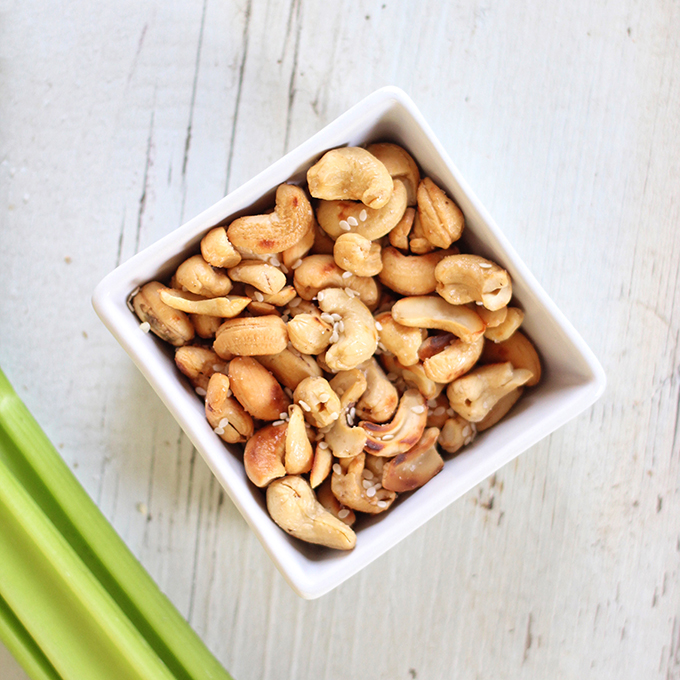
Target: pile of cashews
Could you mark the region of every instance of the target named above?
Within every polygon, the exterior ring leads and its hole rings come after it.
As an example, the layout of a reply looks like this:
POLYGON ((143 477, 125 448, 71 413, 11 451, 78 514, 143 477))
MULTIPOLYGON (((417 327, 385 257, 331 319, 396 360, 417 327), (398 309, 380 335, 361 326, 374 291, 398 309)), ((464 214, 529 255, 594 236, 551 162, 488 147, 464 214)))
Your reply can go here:
POLYGON ((205 402, 206 417, 215 434, 229 444, 242 443, 245 471, 252 484, 266 490, 266 505, 273 520, 286 532, 304 541, 347 551, 355 546, 357 513, 377 514, 387 511, 399 494, 422 487, 444 467, 443 455, 455 454, 507 414, 526 388, 538 384, 542 369, 534 344, 518 330, 525 314, 513 303, 510 274, 495 262, 454 247, 464 231, 465 218, 457 204, 428 177, 422 178, 416 162, 404 148, 390 143, 375 143, 364 148, 350 147, 329 150, 308 171, 306 188, 284 183, 277 188, 274 210, 266 214, 241 217, 210 230, 201 240, 201 251, 180 264, 168 285, 153 280, 131 294, 130 305, 143 327, 175 347, 175 363, 205 402))

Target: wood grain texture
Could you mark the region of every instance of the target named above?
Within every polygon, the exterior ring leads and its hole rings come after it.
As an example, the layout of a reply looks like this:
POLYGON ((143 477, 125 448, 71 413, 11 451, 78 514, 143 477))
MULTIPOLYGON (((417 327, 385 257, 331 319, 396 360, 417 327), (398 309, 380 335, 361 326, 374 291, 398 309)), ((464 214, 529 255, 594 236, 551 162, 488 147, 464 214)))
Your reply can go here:
MULTIPOLYGON (((680 116, 680 5, 672 0, 562 3, 514 2, 312 2, 308 0, 164 3, 47 3, 0 1, 0 364, 70 466, 142 563, 236 679, 407 678, 680 678, 680 355, 680 116), (291 592, 185 436, 90 308, 90 293, 105 274, 257 173, 377 87, 398 84, 412 96, 459 168, 544 287, 602 360, 610 383, 598 404, 504 468, 343 586, 317 601, 305 603, 291 592)), ((24 678, 1 650, 2 680, 24 678)))

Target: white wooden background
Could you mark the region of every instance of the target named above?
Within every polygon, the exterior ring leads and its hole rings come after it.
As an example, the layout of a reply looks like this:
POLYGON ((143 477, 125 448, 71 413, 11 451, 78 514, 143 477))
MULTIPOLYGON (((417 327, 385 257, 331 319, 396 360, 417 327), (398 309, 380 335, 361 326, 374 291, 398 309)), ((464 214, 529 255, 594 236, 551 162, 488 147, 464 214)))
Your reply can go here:
MULTIPOLYGON (((455 2, 264 0, 173 2, 0 0, 0 364, 86 489, 151 574, 236 679, 315 679, 680 678, 680 469, 678 336, 680 331, 680 7, 678 0, 474 1, 455 2), (401 86, 413 97, 460 169, 546 289, 602 360, 610 382, 606 394, 593 408, 515 460, 346 584, 315 602, 295 597, 159 400, 95 316, 90 294, 103 275, 251 177, 370 92, 386 83, 401 86)), ((10 680, 26 677, 1 648, 0 678, 10 680)))

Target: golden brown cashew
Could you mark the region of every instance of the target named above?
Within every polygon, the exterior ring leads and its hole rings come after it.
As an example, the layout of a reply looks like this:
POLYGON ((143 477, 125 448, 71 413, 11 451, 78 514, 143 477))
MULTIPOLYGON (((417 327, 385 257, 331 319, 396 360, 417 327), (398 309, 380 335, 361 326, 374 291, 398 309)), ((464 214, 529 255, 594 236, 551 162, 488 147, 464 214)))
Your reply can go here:
POLYGON ((224 320, 224 318, 200 314, 189 314, 189 318, 195 330, 195 334, 204 339, 214 339, 214 338, 219 327, 224 320))
POLYGON ((383 348, 396 356, 402 365, 407 366, 417 363, 419 359, 418 350, 426 336, 426 331, 419 328, 406 326, 396 322, 389 311, 377 315, 375 319, 380 341, 383 348))
POLYGON ((297 351, 294 347, 288 346, 278 354, 258 356, 258 361, 266 368, 271 371, 280 383, 290 390, 295 390, 301 381, 309 377, 319 377, 323 374, 313 357, 297 351))
POLYGON ((502 397, 516 388, 526 383, 532 376, 531 371, 526 369, 515 369, 509 361, 504 363, 492 364, 479 367, 451 383, 447 389, 447 394, 451 408, 467 420, 475 423, 482 420, 502 397))
POLYGON ((234 248, 233 244, 229 241, 225 227, 220 226, 214 228, 207 233, 201 241, 201 253, 203 257, 211 266, 221 268, 229 268, 238 264, 241 260, 241 254, 234 248))
POLYGON ((350 297, 342 288, 328 288, 318 293, 319 307, 327 314, 340 316, 334 331, 334 335, 337 331, 336 341, 328 350, 325 355, 325 360, 328 366, 334 371, 340 371, 352 369, 370 358, 377 348, 378 338, 374 319, 368 308, 357 297, 350 297))
POLYGON ((294 391, 294 400, 305 412, 305 418, 313 425, 319 428, 324 428, 329 426, 339 419, 341 411, 340 400, 326 379, 322 377, 309 377, 301 381, 294 391))
POLYGON ((398 249, 391 247, 382 249, 382 270, 379 274, 380 281, 394 291, 404 296, 426 295, 435 291, 437 286, 437 281, 435 277, 435 267, 445 257, 454 253, 457 249, 449 250, 438 250, 421 256, 403 255, 398 249))
POLYGON ((288 322, 288 331, 291 344, 299 351, 304 354, 313 355, 321 354, 330 344, 330 338, 333 331, 333 325, 312 314, 299 314, 288 322))
POLYGON ((341 410, 339 418, 335 422, 330 430, 325 436, 325 441, 329 446, 334 456, 338 458, 351 458, 362 453, 367 437, 366 432, 360 427, 354 427, 354 405, 366 390, 367 382, 362 372, 358 369, 339 372, 331 381, 330 386, 339 397, 341 410))
POLYGON ((487 329, 494 328, 502 324, 506 319, 508 311, 508 307, 506 306, 494 311, 489 310, 482 305, 478 305, 475 303, 469 303, 469 307, 475 311, 480 317, 484 323, 487 329))
POLYGON ((286 435, 284 463, 287 474, 298 474, 309 472, 312 468, 314 453, 306 432, 304 415, 300 405, 293 404, 288 407, 289 420, 286 435))
POLYGON ((504 396, 498 401, 484 418, 476 424, 477 431, 481 432, 488 429, 497 423, 507 414, 522 395, 524 387, 518 387, 513 390, 504 396))
POLYGON ((388 203, 379 209, 373 209, 365 206, 361 203, 350 201, 321 201, 317 208, 317 219, 323 230, 333 239, 337 239, 341 234, 349 232, 356 233, 370 240, 376 240, 388 234, 402 219, 407 206, 407 192, 403 182, 397 179, 394 183, 394 190, 388 203))
POLYGON ((160 298, 164 303, 173 308, 191 314, 204 315, 223 318, 231 318, 237 316, 251 301, 250 297, 230 296, 210 298, 204 298, 189 292, 166 288, 159 291, 160 298))
POLYGON ((262 292, 249 285, 245 285, 245 291, 246 295, 253 300, 260 303, 266 303, 275 306, 287 306, 291 301, 297 297, 297 293, 292 285, 284 286, 278 293, 268 294, 262 292))
POLYGON ((435 249, 435 246, 426 238, 422 227, 422 223, 420 217, 420 212, 416 212, 412 228, 409 234, 409 248, 412 253, 419 255, 427 254, 435 249))
POLYGON ((382 270, 381 248, 379 243, 375 243, 356 233, 343 233, 336 239, 334 249, 334 260, 338 266, 358 276, 374 276, 382 270))
POLYGON ((391 422, 383 424, 377 424, 365 421, 360 422, 359 425, 366 430, 367 436, 365 451, 374 455, 384 457, 391 457, 407 451, 419 441, 426 426, 427 414, 427 406, 424 398, 416 389, 409 389, 402 396, 396 414, 391 422))
POLYGON ((286 277, 281 270, 274 266, 258 260, 243 260, 236 266, 228 270, 229 276, 233 281, 237 281, 252 285, 264 294, 272 295, 278 293, 286 284, 286 277))
MULTIPOLYGON (((314 490, 327 478, 330 473, 332 465, 332 454, 328 446, 325 442, 321 441, 316 444, 312 466, 310 473, 310 484, 314 490)), ((325 502, 319 496, 319 501, 328 509, 329 509, 325 502)), ((338 514, 332 513, 336 516, 338 514)))
POLYGON ((489 340, 498 343, 509 339, 520 326, 524 318, 524 311, 514 307, 508 307, 505 321, 492 328, 487 328, 484 335, 489 340))
POLYGON ((176 348, 175 355, 175 362, 178 368, 184 375, 188 377, 193 386, 206 390, 211 376, 217 372, 226 374, 228 369, 228 363, 221 358, 213 351, 205 347, 193 346, 184 346, 176 348))
POLYGON ((318 296, 319 292, 327 288, 348 288, 356 292, 363 303, 370 308, 376 305, 380 297, 379 287, 375 279, 371 277, 358 277, 354 275, 344 276, 345 272, 336 264, 332 255, 313 255, 305 258, 300 266, 294 272, 294 285, 300 297, 304 300, 310 300, 318 296))
POLYGON ((233 221, 229 226, 227 232, 230 241, 239 249, 243 248, 255 253, 279 253, 299 242, 311 227, 314 221, 313 211, 305 193, 299 186, 283 184, 277 188, 275 212, 262 215, 241 217, 233 221))
POLYGON ((162 301, 159 293, 166 288, 160 283, 155 281, 146 284, 134 295, 132 302, 135 313, 143 324, 148 324, 148 329, 160 338, 177 347, 188 344, 194 337, 194 329, 188 317, 182 312, 172 308, 162 301))
POLYGON ((440 261, 435 268, 435 277, 438 281, 437 292, 446 300, 452 304, 461 305, 474 301, 480 303, 489 310, 494 311, 506 306, 512 297, 512 286, 510 278, 507 272, 495 263, 480 256, 468 254, 458 254, 449 256, 440 261))
POLYGON ((366 373, 367 387, 356 406, 356 415, 362 420, 366 420, 377 423, 383 423, 392 418, 399 402, 398 392, 394 386, 387 378, 384 372, 373 356, 366 363, 359 366, 366 373))
POLYGON ((234 395, 244 408, 255 418, 267 421, 276 421, 282 419, 282 413, 286 413, 291 400, 287 396, 274 376, 255 359, 251 357, 236 357, 230 362, 228 373, 234 395))
POLYGON ((254 425, 252 418, 234 398, 230 397, 230 383, 228 377, 220 373, 214 373, 209 380, 205 401, 205 411, 208 422, 221 439, 229 443, 238 443, 246 441, 253 435, 254 425))
POLYGON ((325 509, 317 500, 310 486, 301 476, 288 476, 271 483, 268 487, 266 497, 269 514, 278 526, 291 535, 306 542, 343 550, 350 550, 356 545, 356 535, 352 529, 325 509))
POLYGON ((492 342, 486 343, 481 359, 481 363, 496 363, 510 361, 515 368, 525 368, 531 371, 533 377, 525 384, 529 387, 536 385, 540 380, 542 372, 539 356, 534 346, 522 332, 516 330, 509 339, 496 344, 492 342))
POLYGON ((409 235, 414 223, 414 220, 416 213, 415 209, 410 207, 406 209, 402 218, 396 226, 390 231, 388 236, 390 244, 394 247, 405 250, 409 250, 409 235))
POLYGON ((426 177, 421 182, 418 188, 417 195, 419 218, 424 237, 432 244, 440 248, 449 248, 452 242, 457 241, 461 236, 464 226, 464 216, 460 209, 431 179, 426 177))
POLYGON ((175 283, 190 292, 207 298, 225 296, 231 291, 232 283, 225 271, 215 269, 203 259, 202 255, 194 255, 182 263, 178 268, 174 277, 175 283))
POLYGON ((362 474, 364 470, 366 454, 362 453, 350 460, 346 469, 334 469, 331 479, 331 487, 333 493, 340 503, 352 509, 371 514, 377 514, 388 509, 395 499, 397 494, 381 487, 377 479, 373 485, 364 486, 363 482, 365 478, 362 474))
POLYGON ((252 483, 261 488, 265 487, 273 480, 286 474, 284 463, 286 432, 288 425, 284 423, 279 425, 268 425, 255 432, 246 443, 243 460, 246 474, 252 483))
POLYGON ((446 384, 436 382, 429 378, 425 373, 423 366, 421 362, 405 367, 393 355, 383 354, 381 360, 386 371, 397 375, 408 386, 415 388, 428 400, 436 398, 440 395, 446 384))
POLYGON ((367 150, 377 158, 384 164, 393 180, 399 179, 403 181, 407 189, 408 201, 408 205, 416 205, 416 194, 420 179, 420 174, 417 165, 411 155, 404 149, 396 144, 386 143, 378 143, 367 146, 367 150))
POLYGON ((436 448, 436 442, 441 430, 433 427, 426 430, 418 443, 407 452, 399 454, 385 463, 383 468, 382 483, 383 488, 399 493, 413 490, 424 485, 444 468, 444 462, 436 448))
POLYGON ((356 520, 356 515, 353 510, 341 504, 332 492, 332 487, 331 478, 327 476, 321 484, 315 489, 318 500, 326 510, 349 526, 352 526, 356 520))
POLYGON ((481 336, 471 343, 466 343, 456 338, 446 348, 423 361, 423 368, 426 376, 437 383, 449 383, 471 370, 481 355, 484 345, 484 337, 481 336))
POLYGON ((392 317, 400 324, 412 327, 425 328, 434 328, 451 332, 466 342, 472 342, 484 333, 485 327, 480 317, 472 310, 466 307, 453 305, 438 297, 432 296, 413 296, 404 298, 396 302, 392 309, 392 317))
POLYGON ((456 453, 464 446, 470 443, 475 439, 477 432, 476 425, 464 419, 463 417, 456 414, 452 417, 447 419, 442 429, 438 439, 438 443, 447 453, 452 454, 456 453))
POLYGON ((359 200, 371 208, 380 208, 387 204, 393 192, 393 182, 384 164, 363 148, 356 147, 346 147, 329 151, 313 166, 308 170, 307 177, 309 191, 313 197, 328 200, 359 200))
POLYGON ((281 254, 281 261, 288 270, 292 270, 296 266, 299 261, 307 255, 313 246, 315 241, 316 230, 319 228, 315 217, 312 223, 307 231, 300 240, 290 247, 284 250, 281 254))
POLYGON ((223 358, 229 355, 242 356, 254 356, 276 354, 284 350, 288 342, 288 338, 286 326, 279 316, 272 315, 255 317, 240 317, 226 320, 218 329, 213 347, 217 354, 223 358))

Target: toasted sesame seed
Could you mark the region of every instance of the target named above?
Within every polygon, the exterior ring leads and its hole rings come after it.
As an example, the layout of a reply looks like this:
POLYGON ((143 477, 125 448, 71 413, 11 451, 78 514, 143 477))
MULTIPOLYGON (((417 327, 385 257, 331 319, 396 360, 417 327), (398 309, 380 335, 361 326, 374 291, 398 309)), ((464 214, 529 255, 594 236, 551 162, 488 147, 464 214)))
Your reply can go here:
POLYGON ((387 352, 388 351, 386 347, 383 342, 378 342, 378 346, 383 352, 387 352))
POLYGON ((349 414, 353 419, 356 415, 356 407, 352 406, 349 411, 349 414))
POLYGON ((223 418, 219 421, 218 426, 220 428, 224 428, 228 426, 229 425, 229 421, 228 418, 223 418))
POLYGON ((320 449, 328 449, 329 447, 328 443, 324 441, 320 441, 318 445, 320 449))
POLYGON ((362 484, 364 489, 368 489, 372 487, 373 486, 372 482, 367 479, 363 479, 362 484))
POLYGON ((286 395, 290 398, 293 398, 293 391, 288 387, 284 387, 284 391, 286 395))
POLYGON ((212 367, 213 371, 218 372, 222 369, 222 368, 223 367, 218 364, 213 364, 212 367))
POLYGON ((341 220, 339 223, 339 227, 343 230, 346 231, 350 231, 351 227, 349 223, 345 220, 341 220))
POLYGON ((280 267, 281 271, 285 274, 287 274, 289 273, 289 269, 282 263, 281 262, 280 267))
POLYGON ((319 292, 317 295, 317 297, 318 301, 322 301, 324 297, 324 293, 323 291, 319 291, 319 292))
POLYGON ((333 323, 334 320, 332 315, 328 313, 325 312, 320 315, 320 318, 324 321, 328 323, 333 323))
POLYGON ((263 302, 264 300, 264 296, 261 292, 257 291, 255 291, 254 294, 255 299, 259 302, 263 302))
POLYGON ((342 474, 342 468, 340 464, 339 463, 335 463, 332 468, 334 473, 339 475, 342 474))
POLYGON ((145 333, 149 333, 149 332, 151 328, 150 323, 145 321, 146 322, 142 322, 139 326, 140 330, 145 333))
POLYGON ((391 382, 392 382, 398 379, 399 376, 395 373, 391 372, 389 372, 386 377, 391 382))
POLYGON ((427 401, 428 406, 432 408, 435 407, 436 407, 437 402, 436 398, 432 398, 427 401))
POLYGON ((364 469, 362 472, 362 477, 367 480, 369 480, 373 479, 374 475, 372 471, 368 469, 364 469))
POLYGON ((206 396, 207 394, 206 390, 204 388, 200 387, 196 387, 195 390, 196 393, 200 396, 206 396))
POLYGON ((376 489, 372 486, 366 490, 366 495, 369 497, 374 497, 376 493, 376 489))
POLYGON ((270 262, 272 265, 277 267, 281 265, 281 263, 279 259, 275 255, 270 258, 270 262))
POLYGON ((485 269, 493 267, 492 266, 492 264, 488 263, 479 263, 479 265, 481 268, 485 268, 485 269))
POLYGON ((455 411, 451 408, 448 408, 446 412, 449 417, 453 417, 455 415, 455 411))
POLYGON ((411 406, 411 411, 416 414, 422 414, 425 410, 425 406, 421 405, 411 406))
POLYGON ((296 297, 288 303, 289 308, 294 308, 300 305, 301 301, 302 301, 300 297, 296 297))
POLYGON ((377 506, 382 509, 386 508, 388 504, 387 501, 381 500, 377 502, 377 506))
POLYGON ((357 226, 358 224, 358 222, 356 218, 352 216, 349 216, 347 220, 348 223, 352 226, 357 226))
POLYGON ((225 431, 222 427, 218 427, 214 429, 215 434, 219 435, 223 435, 225 431))
POLYGON ((305 401, 301 400, 300 399, 298 403, 305 411, 310 412, 311 412, 312 409, 311 408, 305 401))
POLYGON ((381 483, 380 482, 376 482, 373 488, 377 491, 381 489, 382 487, 381 483))
POLYGON ((468 437, 471 433, 471 429, 467 424, 462 430, 462 432, 461 433, 464 438, 468 437))
POLYGON ((228 398, 232 396, 232 391, 231 389, 227 389, 225 397, 226 396, 228 398))
POLYGON ((275 420, 277 421, 273 421, 272 425, 277 426, 284 424, 285 421, 283 420, 275 420))
POLYGON ((326 403, 329 401, 330 397, 330 395, 329 394, 324 392, 319 397, 319 401, 322 403, 326 403))
POLYGON ((483 302, 481 301, 476 301, 476 304, 479 306, 483 306, 483 302))
POLYGON ((337 324, 337 326, 336 327, 338 332, 340 333, 344 332, 344 321, 340 320, 337 324))
POLYGON ((338 321, 342 320, 342 316, 338 313, 332 313, 331 316, 334 321, 338 321))
POLYGON ((339 519, 343 519, 347 517, 350 513, 350 510, 346 508, 342 508, 338 513, 338 515, 337 515, 339 519))
POLYGON ((359 220, 362 222, 366 221, 368 216, 367 211, 364 209, 362 209, 359 216, 359 220))
POLYGON ((282 411, 279 415, 280 419, 284 420, 288 419, 288 414, 286 411, 282 411))
POLYGON ((382 441, 388 441, 393 440, 395 435, 393 434, 388 433, 386 434, 385 434, 381 437, 382 441))
POLYGON ((472 440, 472 437, 467 437, 464 441, 464 445, 468 445, 472 440))
POLYGON ((342 277, 343 279, 347 279, 351 277, 352 276, 352 272, 348 271, 344 271, 346 272, 343 272, 342 277))
POLYGON ((483 401, 482 406, 484 409, 488 409, 489 408, 489 404, 487 400, 483 401))
POLYGON ((339 419, 339 415, 341 415, 337 412, 331 414, 331 418, 333 421, 337 421, 339 419))
POLYGON ((440 406, 435 409, 433 415, 438 416, 440 416, 444 414, 446 410, 444 406, 440 406))
POLYGON ((294 270, 301 266, 303 262, 302 259, 298 258, 291 266, 291 268, 294 270))
POLYGON ((382 331, 383 330, 383 326, 382 325, 379 321, 375 321, 375 326, 378 331, 382 331))
POLYGON ((339 340, 339 336, 335 328, 334 329, 328 341, 332 344, 337 343, 339 340))

